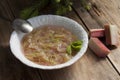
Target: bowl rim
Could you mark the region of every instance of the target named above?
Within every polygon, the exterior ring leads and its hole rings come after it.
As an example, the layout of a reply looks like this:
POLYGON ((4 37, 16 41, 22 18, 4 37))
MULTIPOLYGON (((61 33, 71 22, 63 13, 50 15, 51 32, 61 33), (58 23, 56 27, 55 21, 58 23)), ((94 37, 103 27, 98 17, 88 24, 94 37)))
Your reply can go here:
POLYGON ((69 18, 63 16, 53 15, 41 15, 39 16, 38 16, 28 19, 28 21, 31 21, 37 18, 42 18, 40 17, 44 18, 42 17, 48 17, 49 16, 62 18, 67 20, 72 23, 75 23, 76 25, 81 27, 82 30, 83 28, 84 35, 86 39, 84 45, 84 47, 82 47, 82 51, 83 49, 82 53, 79 53, 81 50, 77 53, 78 54, 73 57, 73 58, 66 62, 65 63, 52 66, 48 66, 42 65, 37 64, 29 60, 28 62, 23 60, 19 57, 18 57, 14 51, 13 45, 12 45, 14 40, 13 39, 17 33, 15 32, 17 31, 13 31, 10 38, 10 48, 14 56, 18 59, 24 64, 31 67, 42 69, 47 70, 58 69, 62 68, 67 67, 73 64, 81 58, 85 53, 87 49, 88 45, 88 37, 87 33, 81 25, 75 21, 69 18))

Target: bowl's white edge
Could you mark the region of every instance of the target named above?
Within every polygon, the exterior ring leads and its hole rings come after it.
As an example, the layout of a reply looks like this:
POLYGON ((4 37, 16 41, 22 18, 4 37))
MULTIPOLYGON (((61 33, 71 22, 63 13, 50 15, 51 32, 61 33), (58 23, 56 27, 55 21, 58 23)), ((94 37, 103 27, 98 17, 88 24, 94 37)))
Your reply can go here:
MULTIPOLYGON (((31 67, 42 69, 43 69, 47 70, 45 69, 49 70, 54 69, 58 69, 69 66, 76 62, 79 58, 83 56, 83 55, 86 51, 88 46, 88 37, 87 33, 83 28, 84 32, 85 35, 84 36, 86 39, 85 43, 86 42, 85 44, 84 42, 84 48, 83 46, 82 51, 83 49, 82 54, 79 54, 79 53, 70 60, 68 62, 61 64, 53 66, 49 66, 39 65, 38 64, 32 65, 29 63, 27 63, 21 59, 17 56, 16 57, 16 53, 14 53, 14 51, 11 44, 12 44, 12 38, 14 37, 13 34, 14 32, 15 34, 15 30, 12 34, 10 40, 10 47, 12 52, 16 58, 17 58, 23 63, 31 67)), ((61 17, 67 19, 75 23, 79 26, 79 24, 75 21, 71 19, 65 17, 61 17)), ((31 20, 39 17, 40 18, 42 16, 42 17, 45 16, 46 16, 46 15, 42 15, 41 16, 40 16, 28 19, 28 21, 32 21, 31 20)), ((48 16, 55 16, 60 17, 62 16, 54 15, 47 15, 48 16)), ((30 60, 30 62, 31 62, 31 61, 30 60)), ((33 62, 33 64, 34 64, 34 63, 33 62)))

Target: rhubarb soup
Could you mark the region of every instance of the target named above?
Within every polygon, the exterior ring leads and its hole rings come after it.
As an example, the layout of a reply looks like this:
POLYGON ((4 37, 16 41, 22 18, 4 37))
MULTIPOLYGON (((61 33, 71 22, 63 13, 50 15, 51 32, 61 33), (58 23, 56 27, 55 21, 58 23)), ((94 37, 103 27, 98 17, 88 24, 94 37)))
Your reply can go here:
POLYGON ((44 27, 34 29, 32 32, 24 36, 22 40, 22 46, 23 52, 26 58, 31 61, 38 64, 43 65, 50 66, 64 63, 72 58, 80 49, 82 45, 82 41, 77 38, 74 34, 65 28, 63 27, 54 26, 50 25, 45 25, 47 26, 42 26, 44 27))

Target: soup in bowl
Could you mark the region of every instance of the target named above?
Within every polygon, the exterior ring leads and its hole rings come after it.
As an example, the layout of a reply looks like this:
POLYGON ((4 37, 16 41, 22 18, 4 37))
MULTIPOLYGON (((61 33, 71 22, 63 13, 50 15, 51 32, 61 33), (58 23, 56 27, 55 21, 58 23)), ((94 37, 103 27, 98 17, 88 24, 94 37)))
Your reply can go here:
POLYGON ((44 15, 40 16, 28 19, 28 20, 34 28, 34 30, 30 33, 26 34, 21 32, 18 32, 14 31, 11 36, 10 41, 10 47, 13 54, 22 62, 27 65, 35 68, 44 69, 57 69, 69 66, 76 62, 77 60, 81 58, 84 53, 86 52, 88 45, 88 37, 86 32, 82 27, 81 25, 80 25, 76 22, 75 21, 65 17, 53 15, 44 15))

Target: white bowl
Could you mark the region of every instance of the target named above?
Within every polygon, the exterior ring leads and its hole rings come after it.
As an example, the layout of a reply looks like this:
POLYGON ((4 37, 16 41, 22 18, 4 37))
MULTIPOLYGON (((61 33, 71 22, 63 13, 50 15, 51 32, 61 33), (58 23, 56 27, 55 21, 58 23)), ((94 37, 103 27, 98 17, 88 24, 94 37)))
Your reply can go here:
POLYGON ((81 50, 70 60, 62 64, 54 65, 56 66, 46 66, 37 64, 27 59, 22 52, 21 47, 21 41, 22 37, 26 34, 18 32, 14 31, 13 32, 11 35, 10 42, 10 47, 12 52, 17 59, 18 59, 23 63, 31 67, 42 69, 50 69, 48 70, 54 69, 58 69, 66 67, 71 65, 77 61, 77 60, 81 58, 86 51, 88 46, 88 36, 86 32, 82 27, 82 26, 75 21, 71 19, 65 17, 54 15, 41 15, 43 16, 39 16, 28 19, 28 20, 32 25, 34 28, 39 27, 43 25, 48 25, 46 24, 53 25, 63 26, 68 29, 76 35, 79 39, 83 41, 83 44, 81 50))

